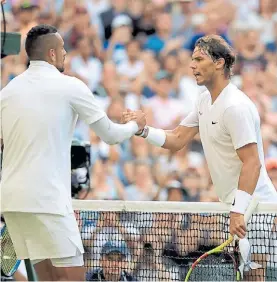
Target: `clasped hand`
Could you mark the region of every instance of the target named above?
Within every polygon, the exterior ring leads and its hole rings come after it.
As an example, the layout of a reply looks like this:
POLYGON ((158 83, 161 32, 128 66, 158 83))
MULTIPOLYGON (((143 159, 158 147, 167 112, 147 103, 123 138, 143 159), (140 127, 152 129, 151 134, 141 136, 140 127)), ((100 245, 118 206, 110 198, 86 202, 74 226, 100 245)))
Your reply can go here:
POLYGON ((138 132, 142 131, 146 124, 146 115, 143 111, 139 110, 135 111, 130 111, 132 110, 127 109, 127 111, 123 112, 122 115, 121 119, 121 123, 126 123, 132 120, 136 122, 139 128, 138 132))

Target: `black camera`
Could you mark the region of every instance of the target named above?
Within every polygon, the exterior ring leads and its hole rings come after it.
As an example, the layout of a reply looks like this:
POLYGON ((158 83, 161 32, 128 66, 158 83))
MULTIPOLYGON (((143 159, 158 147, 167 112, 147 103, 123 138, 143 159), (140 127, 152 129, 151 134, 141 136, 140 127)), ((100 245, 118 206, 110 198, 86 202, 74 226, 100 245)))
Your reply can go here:
POLYGON ((82 190, 86 190, 88 191, 90 187, 90 177, 89 173, 90 165, 90 144, 86 142, 82 142, 75 140, 72 142, 71 151, 71 189, 72 197, 74 198, 78 198, 78 193, 82 190))

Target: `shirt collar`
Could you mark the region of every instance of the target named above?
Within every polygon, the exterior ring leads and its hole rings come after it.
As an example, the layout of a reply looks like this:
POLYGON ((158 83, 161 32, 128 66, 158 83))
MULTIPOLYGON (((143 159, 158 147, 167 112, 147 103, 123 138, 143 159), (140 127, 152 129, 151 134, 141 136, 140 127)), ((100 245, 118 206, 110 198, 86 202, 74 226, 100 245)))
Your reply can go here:
POLYGON ((30 67, 41 67, 46 68, 59 72, 59 70, 54 66, 45 61, 35 60, 37 61, 30 61, 30 67))

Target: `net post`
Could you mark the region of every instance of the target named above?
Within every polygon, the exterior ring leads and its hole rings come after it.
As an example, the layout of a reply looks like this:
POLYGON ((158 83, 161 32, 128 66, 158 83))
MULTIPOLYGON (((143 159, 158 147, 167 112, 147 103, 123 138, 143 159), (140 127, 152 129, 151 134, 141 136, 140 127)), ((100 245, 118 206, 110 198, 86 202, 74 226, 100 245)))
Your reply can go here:
POLYGON ((37 281, 35 271, 31 262, 29 259, 26 259, 24 260, 27 274, 28 280, 29 281, 37 281))

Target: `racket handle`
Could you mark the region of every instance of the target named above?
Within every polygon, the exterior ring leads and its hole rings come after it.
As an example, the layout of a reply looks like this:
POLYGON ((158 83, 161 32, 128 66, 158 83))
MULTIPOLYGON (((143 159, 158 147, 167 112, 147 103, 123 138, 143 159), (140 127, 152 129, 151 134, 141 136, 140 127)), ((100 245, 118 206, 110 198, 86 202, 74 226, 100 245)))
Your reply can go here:
MULTIPOLYGON (((249 221, 252 215, 256 209, 259 203, 259 201, 257 197, 253 196, 251 201, 244 215, 244 221, 246 226, 249 221)), ((234 238, 235 240, 239 239, 237 235, 235 235, 234 238)))

